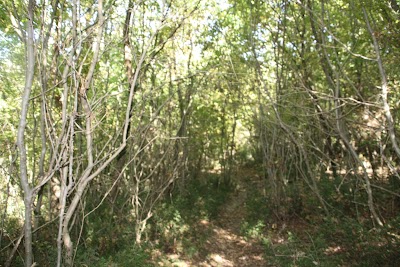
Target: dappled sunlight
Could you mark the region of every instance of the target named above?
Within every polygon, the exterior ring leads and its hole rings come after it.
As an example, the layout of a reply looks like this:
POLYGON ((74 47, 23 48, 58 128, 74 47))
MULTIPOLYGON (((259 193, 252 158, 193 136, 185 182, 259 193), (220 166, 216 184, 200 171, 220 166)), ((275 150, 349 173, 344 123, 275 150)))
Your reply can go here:
POLYGON ((209 225, 209 221, 204 219, 202 219, 201 221, 200 219, 200 224, 205 226, 209 225))
MULTIPOLYGON (((225 228, 218 226, 213 222, 203 219, 199 221, 198 225, 200 233, 205 235, 209 234, 203 248, 203 253, 200 253, 192 258, 188 258, 184 253, 175 252, 167 255, 161 260, 157 261, 159 266, 183 266, 220 267, 251 266, 265 266, 265 261, 263 257, 264 248, 255 240, 247 240, 227 227, 225 228)), ((153 250, 153 256, 161 256, 161 252, 155 253, 153 250)))
POLYGON ((343 252, 343 248, 340 246, 331 246, 327 248, 324 253, 327 255, 331 255, 343 252))
POLYGON ((81 1, 21 1, 3 0, 0 9, 0 142, 0 266, 66 266, 215 267, 304 266, 400 266, 400 19, 400 0, 296 1, 215 0, 81 1))
POLYGON ((234 265, 231 261, 224 258, 225 257, 218 254, 212 254, 209 256, 210 260, 209 259, 210 264, 205 263, 201 265, 205 267, 208 266, 221 266, 233 267, 234 265))
POLYGON ((213 235, 207 242, 209 253, 203 263, 203 266, 264 266, 264 261, 262 256, 263 252, 263 248, 255 241, 247 241, 241 236, 233 232, 229 229, 225 229, 217 226, 213 226, 213 235))
POLYGON ((260 240, 246 236, 240 231, 246 214, 244 210, 244 203, 246 196, 246 192, 242 190, 234 193, 225 204, 221 207, 217 218, 213 220, 203 218, 199 219, 191 231, 197 238, 191 241, 197 243, 196 251, 192 255, 188 255, 188 244, 181 247, 176 246, 174 250, 166 255, 158 251, 158 253, 153 253, 153 257, 158 258, 158 266, 172 267, 175 266, 190 266, 213 267, 247 267, 267 266, 264 258, 265 248, 260 242, 260 240), (205 240, 200 241, 201 237, 205 240))

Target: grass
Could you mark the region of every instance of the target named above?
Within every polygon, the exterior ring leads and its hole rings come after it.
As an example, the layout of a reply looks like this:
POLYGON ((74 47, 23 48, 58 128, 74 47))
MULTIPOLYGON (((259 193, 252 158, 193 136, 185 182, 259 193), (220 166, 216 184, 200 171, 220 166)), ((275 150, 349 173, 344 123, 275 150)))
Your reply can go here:
POLYGON ((400 216, 390 219, 384 228, 374 228, 368 217, 359 219, 338 212, 335 217, 327 218, 323 216, 317 208, 312 209, 313 202, 308 199, 303 200, 306 206, 300 214, 295 213, 283 218, 273 218, 269 209, 265 207, 266 199, 259 196, 256 192, 252 192, 246 202, 247 218, 242 224, 241 232, 244 236, 257 239, 265 246, 265 257, 268 263, 274 266, 322 266, 326 267, 335 266, 400 266, 400 216))

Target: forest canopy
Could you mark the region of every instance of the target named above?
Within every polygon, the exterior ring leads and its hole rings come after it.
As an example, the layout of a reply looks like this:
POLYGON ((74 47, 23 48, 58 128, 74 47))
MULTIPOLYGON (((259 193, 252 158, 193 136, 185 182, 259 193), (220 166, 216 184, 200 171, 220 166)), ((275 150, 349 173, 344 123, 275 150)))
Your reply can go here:
POLYGON ((242 234, 257 241, 264 251, 263 258, 273 266, 357 266, 384 266, 377 263, 394 264, 400 241, 400 168, 399 126, 400 112, 400 1, 396 0, 319 0, 211 0, 152 0, 146 1, 124 0, 69 1, 61 0, 4 0, 0 5, 0 144, 2 148, 0 155, 0 266, 153 266, 154 258, 150 251, 160 247, 197 258, 207 253, 196 247, 185 251, 183 243, 201 240, 195 220, 218 221, 227 202, 238 208, 246 211, 236 215, 242 234), (299 224, 312 229, 324 229, 306 235, 299 224), (281 253, 298 256, 278 257, 281 253))

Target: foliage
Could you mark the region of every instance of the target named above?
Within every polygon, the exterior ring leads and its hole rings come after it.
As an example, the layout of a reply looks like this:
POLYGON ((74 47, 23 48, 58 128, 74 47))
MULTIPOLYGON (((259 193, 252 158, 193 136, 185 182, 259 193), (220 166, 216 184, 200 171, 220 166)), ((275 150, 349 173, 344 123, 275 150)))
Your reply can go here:
POLYGON ((72 266, 75 252, 77 265, 131 265, 134 261, 147 264, 147 251, 137 246, 153 241, 168 249, 187 248, 189 254, 195 255, 198 247, 189 245, 196 238, 195 223, 202 219, 214 220, 236 184, 244 184, 246 220, 242 224, 242 234, 266 243, 274 241, 267 233, 270 226, 302 219, 320 231, 305 236, 291 228, 285 235, 286 243, 269 247, 284 256, 273 259, 283 265, 336 265, 350 259, 368 265, 389 261, 398 245, 391 234, 399 213, 399 177, 400 151, 398 141, 400 110, 399 99, 399 1, 310 1, 306 0, 170 1, 34 1, 5 1, 0 7, 0 144, 3 148, 0 154, 1 259, 10 256, 10 243, 25 229, 26 254, 21 249, 16 253, 44 265, 51 253, 52 264, 72 266), (243 166, 258 170, 259 181, 253 185, 248 176, 234 177, 243 166), (326 249, 342 248, 335 260, 326 249), (336 236, 335 244, 330 243, 329 236, 336 236), (26 119, 20 114, 27 107, 26 119), (31 29, 33 42, 27 38, 31 29))
POLYGON ((246 237, 254 239, 262 240, 264 239, 265 223, 262 221, 260 220, 255 223, 251 224, 246 221, 243 222, 241 226, 241 231, 245 237, 246 237))
POLYGON ((77 255, 76 262, 77 266, 97 266, 101 267, 118 266, 130 266, 151 267, 155 266, 149 261, 150 257, 149 253, 146 248, 133 245, 127 246, 115 253, 111 254, 108 256, 104 255, 100 256, 94 251, 89 248, 85 251, 77 255))
POLYGON ((311 232, 296 228, 292 228, 294 232, 288 231, 280 237, 283 241, 278 243, 271 241, 275 237, 270 237, 270 242, 266 245, 266 257, 274 264, 288 266, 336 266, 340 265, 363 266, 391 266, 395 264, 397 251, 399 244, 399 240, 389 240, 375 230, 371 230, 366 226, 360 225, 359 222, 349 219, 345 219, 338 222, 337 220, 329 221, 308 228, 311 232))
POLYGON ((272 215, 271 212, 268 202, 266 198, 262 193, 257 186, 253 185, 248 185, 246 198, 244 205, 246 211, 246 215, 250 223, 258 225, 259 223, 260 218, 263 222, 265 220, 272 215))
POLYGON ((153 238, 162 245, 165 250, 185 250, 188 255, 195 254, 197 250, 196 246, 201 246, 201 243, 206 241, 207 236, 198 236, 196 229, 196 224, 205 219, 213 219, 218 215, 220 207, 227 199, 228 193, 231 192, 231 188, 222 184, 218 185, 220 178, 216 175, 206 175, 201 178, 205 181, 192 180, 190 185, 187 187, 191 189, 186 193, 182 193, 175 196, 168 202, 161 204, 155 211, 155 215, 151 222, 151 229, 153 238))

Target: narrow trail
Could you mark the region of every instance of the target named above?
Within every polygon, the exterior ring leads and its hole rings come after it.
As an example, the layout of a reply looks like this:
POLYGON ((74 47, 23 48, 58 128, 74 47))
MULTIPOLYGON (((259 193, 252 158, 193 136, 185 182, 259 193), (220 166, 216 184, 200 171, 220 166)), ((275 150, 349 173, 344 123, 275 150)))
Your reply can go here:
POLYGON ((240 228, 246 214, 244 205, 247 193, 243 186, 242 188, 230 194, 226 202, 220 209, 220 213, 216 219, 210 221, 206 220, 201 220, 196 227, 199 234, 206 237, 205 241, 201 242, 201 253, 189 258, 185 255, 171 254, 168 256, 173 263, 159 265, 171 267, 173 266, 182 267, 196 266, 203 267, 251 267, 268 266, 263 256, 265 249, 259 241, 246 238, 241 234, 240 228))
POLYGON ((227 203, 224 204, 216 221, 208 223, 209 222, 203 222, 205 226, 211 228, 213 233, 207 242, 206 241, 208 254, 206 258, 195 266, 210 267, 243 267, 250 266, 254 267, 267 265, 263 257, 264 249, 260 243, 256 240, 247 239, 242 236, 240 232, 240 227, 245 215, 244 203, 246 198, 246 191, 242 189, 231 196, 227 203))

